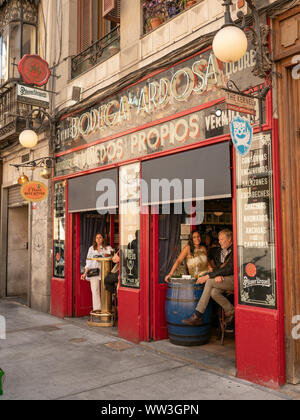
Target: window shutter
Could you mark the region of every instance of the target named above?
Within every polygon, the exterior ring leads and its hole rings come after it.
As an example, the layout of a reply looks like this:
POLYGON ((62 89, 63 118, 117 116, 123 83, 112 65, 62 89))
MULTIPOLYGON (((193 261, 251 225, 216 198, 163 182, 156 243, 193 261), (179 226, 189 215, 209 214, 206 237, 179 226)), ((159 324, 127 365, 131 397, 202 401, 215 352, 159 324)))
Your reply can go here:
POLYGON ((93 32, 92 31, 92 22, 93 10, 92 8, 93 4, 92 0, 78 0, 78 54, 84 50, 89 47, 92 41, 93 32))
POLYGON ((110 8, 110 10, 108 13, 104 13, 104 9, 103 12, 103 17, 106 19, 116 23, 120 23, 120 1, 122 0, 110 0, 112 1, 107 0, 103 0, 103 8, 104 8, 105 3, 109 3, 113 4, 114 8, 110 8))
POLYGON ((115 0, 104 0, 102 1, 103 11, 103 17, 106 17, 115 7, 115 0))

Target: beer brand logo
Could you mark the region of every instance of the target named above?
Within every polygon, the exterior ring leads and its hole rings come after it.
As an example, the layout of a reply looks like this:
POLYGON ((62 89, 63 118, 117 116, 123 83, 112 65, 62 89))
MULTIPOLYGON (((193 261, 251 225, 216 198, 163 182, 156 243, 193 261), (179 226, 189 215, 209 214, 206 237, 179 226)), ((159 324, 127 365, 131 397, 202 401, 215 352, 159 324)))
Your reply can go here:
POLYGON ((48 63, 44 60, 37 54, 26 54, 20 61, 18 65, 18 69, 23 79, 26 84, 33 84, 39 86, 46 85, 48 81, 51 74, 48 63))
POLYGON ((244 157, 250 150, 253 137, 253 130, 250 123, 247 119, 241 117, 237 117, 230 123, 230 129, 233 143, 237 151, 244 157))

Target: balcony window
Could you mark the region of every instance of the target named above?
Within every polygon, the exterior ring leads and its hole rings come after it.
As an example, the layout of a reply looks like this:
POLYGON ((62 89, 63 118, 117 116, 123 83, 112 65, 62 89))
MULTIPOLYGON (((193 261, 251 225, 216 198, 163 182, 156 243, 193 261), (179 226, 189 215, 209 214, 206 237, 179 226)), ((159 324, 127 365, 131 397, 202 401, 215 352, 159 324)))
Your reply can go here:
POLYGON ((197 3, 200 0, 142 0, 141 2, 143 11, 144 35, 151 31, 157 28, 158 26, 174 17, 197 3))
POLYGON ((78 0, 78 37, 77 46, 78 54, 72 58, 72 72, 71 77, 74 78, 117 53, 120 49, 120 33, 119 29, 120 17, 120 0, 78 0), (111 4, 111 8, 106 9, 108 4, 111 4))
POLYGON ((20 2, 13 0, 10 2, 6 2, 4 7, 0 8, 0 69, 1 85, 11 79, 19 77, 18 71, 17 71, 15 66, 25 54, 31 54, 36 53, 37 43, 36 44, 37 34, 37 10, 35 2, 24 0, 20 2))

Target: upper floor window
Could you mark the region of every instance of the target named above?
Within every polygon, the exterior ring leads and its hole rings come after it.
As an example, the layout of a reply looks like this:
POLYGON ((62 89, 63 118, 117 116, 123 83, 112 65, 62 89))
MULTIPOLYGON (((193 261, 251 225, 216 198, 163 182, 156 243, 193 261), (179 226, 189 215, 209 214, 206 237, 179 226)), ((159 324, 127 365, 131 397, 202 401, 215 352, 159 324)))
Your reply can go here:
POLYGON ((120 0, 78 0, 78 34, 77 47, 78 51, 77 55, 72 58, 71 65, 71 77, 72 79, 87 71, 96 65, 106 60, 119 52, 120 48, 120 0))
POLYGON ((37 43, 37 10, 38 0, 25 0, 18 2, 15 0, 8 2, 2 2, 3 5, 0 9, 0 85, 11 79, 19 76, 15 66, 25 54, 32 54, 36 53, 37 43))
POLYGON ((91 46, 90 45, 94 43, 116 29, 120 22, 120 0, 78 0, 78 44, 78 54, 91 46))
POLYGON ((167 21, 183 11, 189 8, 198 2, 198 0, 141 0, 143 11, 144 33, 147 33, 157 28, 161 24, 167 21))

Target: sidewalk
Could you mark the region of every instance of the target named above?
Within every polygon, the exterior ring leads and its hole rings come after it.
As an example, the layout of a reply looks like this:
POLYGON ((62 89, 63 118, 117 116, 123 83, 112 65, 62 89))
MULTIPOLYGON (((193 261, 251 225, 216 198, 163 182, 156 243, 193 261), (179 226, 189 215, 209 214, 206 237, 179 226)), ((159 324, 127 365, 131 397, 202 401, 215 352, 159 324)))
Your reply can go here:
POLYGON ((6 340, 0 340, 0 366, 4 371, 6 376, 3 388, 4 394, 0 400, 54 400, 58 399, 73 400, 178 400, 249 400, 262 399, 267 400, 300 399, 300 386, 286 386, 277 392, 240 380, 226 373, 230 367, 234 376, 234 366, 232 362, 232 353, 227 344, 223 349, 226 363, 218 361, 215 353, 207 348, 189 348, 174 346, 167 340, 149 343, 133 344, 119 338, 116 329, 95 329, 86 325, 85 320, 61 320, 50 315, 34 311, 18 303, 6 299, 0 301, 0 314, 6 318, 7 328, 6 340))

